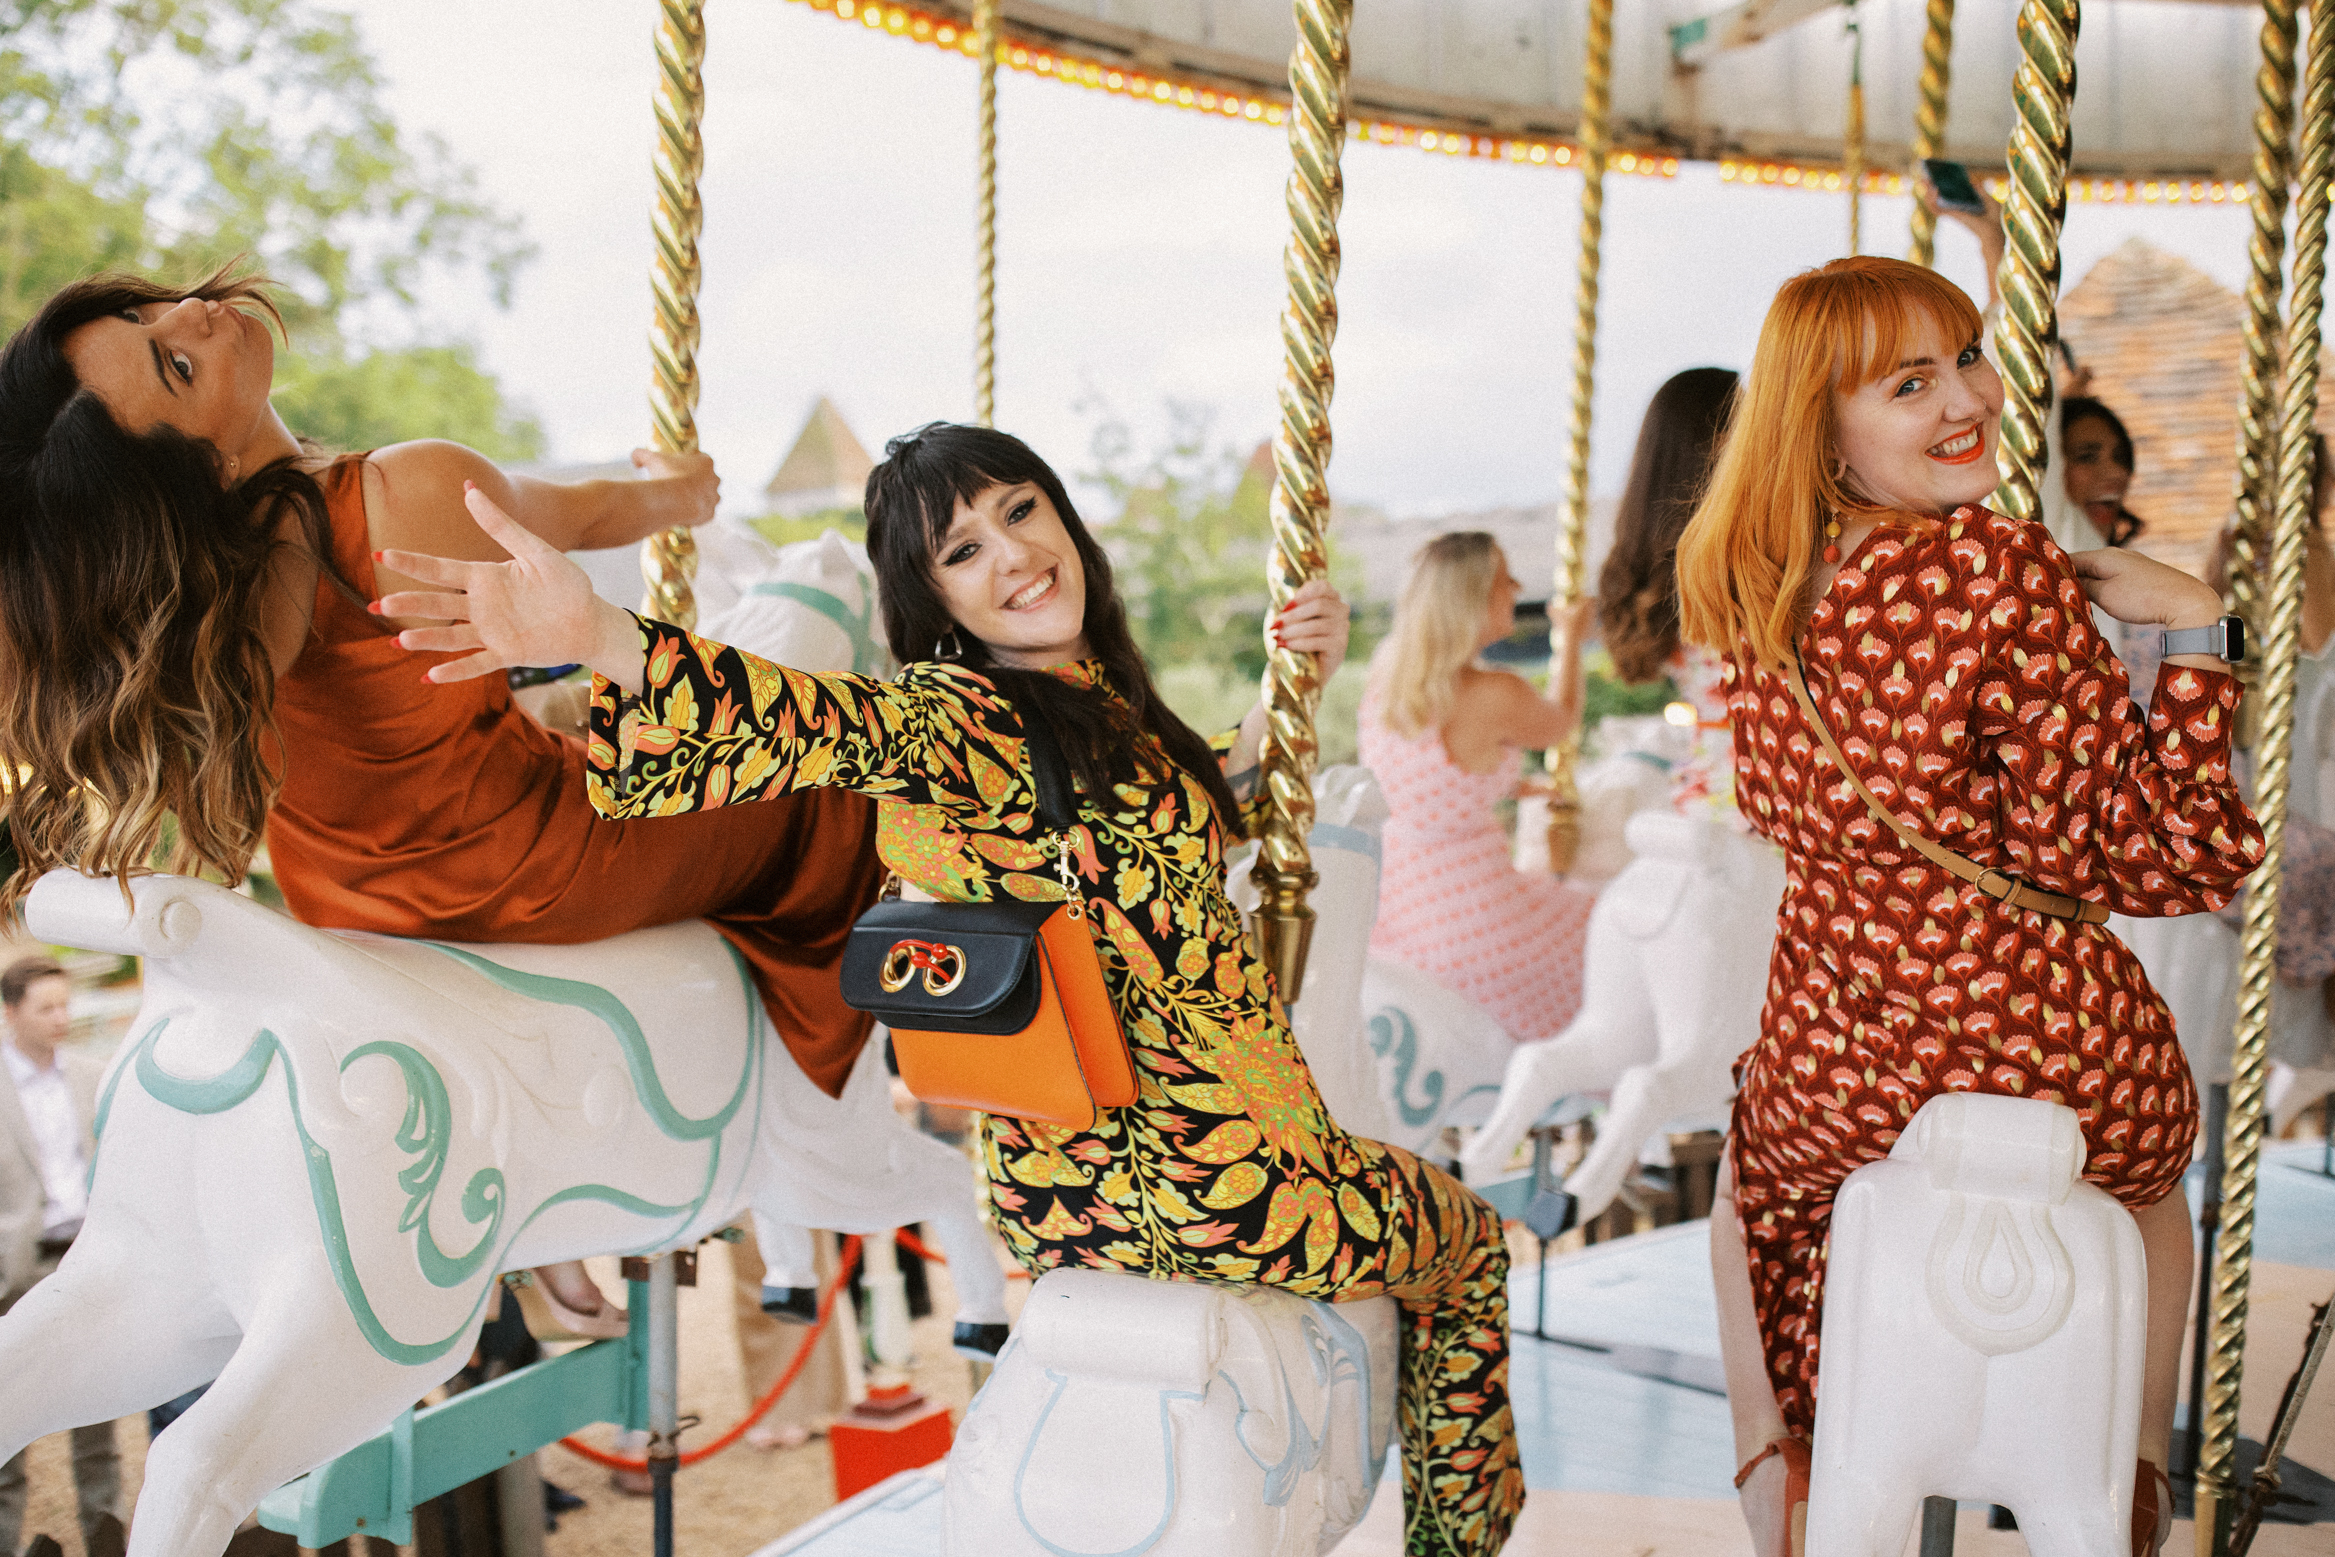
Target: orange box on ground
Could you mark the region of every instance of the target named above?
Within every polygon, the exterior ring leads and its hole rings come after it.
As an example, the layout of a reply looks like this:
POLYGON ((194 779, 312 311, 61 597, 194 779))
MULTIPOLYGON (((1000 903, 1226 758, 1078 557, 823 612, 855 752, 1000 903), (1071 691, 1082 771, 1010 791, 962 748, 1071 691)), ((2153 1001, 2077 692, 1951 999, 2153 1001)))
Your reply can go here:
POLYGON ((945 1457, 954 1439, 948 1405, 925 1398, 905 1385, 876 1391, 831 1424, 830 1436, 837 1500, 844 1500, 902 1471, 928 1465, 945 1457))

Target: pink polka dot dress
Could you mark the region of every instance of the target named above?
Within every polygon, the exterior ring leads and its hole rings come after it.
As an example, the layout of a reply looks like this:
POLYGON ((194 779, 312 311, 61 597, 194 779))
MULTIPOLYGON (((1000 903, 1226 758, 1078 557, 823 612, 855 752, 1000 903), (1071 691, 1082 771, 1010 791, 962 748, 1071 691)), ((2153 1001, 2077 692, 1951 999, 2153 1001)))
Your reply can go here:
POLYGON ((1483 1007, 1519 1042, 1551 1038, 1568 1026, 1580 1007, 1591 895, 1551 878, 1519 873, 1511 863, 1509 840, 1493 809, 1521 787, 1517 748, 1506 748, 1490 773, 1473 774, 1451 762, 1438 731, 1407 739, 1384 725, 1375 693, 1365 700, 1360 719, 1360 755, 1380 783, 1391 814, 1384 828, 1380 904, 1371 952, 1410 966, 1483 1007))

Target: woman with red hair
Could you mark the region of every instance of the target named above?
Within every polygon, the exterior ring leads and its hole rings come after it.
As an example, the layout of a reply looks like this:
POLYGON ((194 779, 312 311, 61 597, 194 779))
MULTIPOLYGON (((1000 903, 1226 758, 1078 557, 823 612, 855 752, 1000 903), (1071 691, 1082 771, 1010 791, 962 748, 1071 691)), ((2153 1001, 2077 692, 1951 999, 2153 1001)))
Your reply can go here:
POLYGON ((1978 309, 1935 272, 1893 260, 1850 257, 1792 279, 1771 305, 1719 464, 1677 554, 1684 635, 1725 653, 1740 810, 1786 852, 1788 874, 1758 1042, 1739 1060, 1729 1199, 1711 1224, 1745 1507, 1761 1557, 1790 1551, 1813 1425, 1827 1234, 1833 1198, 1850 1171, 1883 1157, 1922 1103, 1943 1092, 1978 1091, 2061 1101, 2081 1115, 2089 1178, 2134 1211, 2148 1255, 2148 1338, 2134 1552, 2161 1547, 2173 1514, 2164 1473, 2192 1254, 2180 1184, 2196 1132, 2196 1094, 2167 1012, 2129 951, 2102 926, 2108 909, 2145 917, 2221 907, 2262 857, 2261 834, 2230 780, 2228 753, 2240 687, 2214 654, 2179 651, 2220 616, 2219 597, 2199 580, 2125 550, 2064 554, 2041 527, 1989 511, 2002 383, 1980 352, 1978 309), (2125 670, 2097 631, 2087 598, 2119 621, 2167 630, 2174 640, 2148 711, 2131 704, 2125 670), (1919 851, 1906 834, 1987 867, 2000 899, 1919 851), (1884 826, 1850 778, 1890 811, 1884 826))

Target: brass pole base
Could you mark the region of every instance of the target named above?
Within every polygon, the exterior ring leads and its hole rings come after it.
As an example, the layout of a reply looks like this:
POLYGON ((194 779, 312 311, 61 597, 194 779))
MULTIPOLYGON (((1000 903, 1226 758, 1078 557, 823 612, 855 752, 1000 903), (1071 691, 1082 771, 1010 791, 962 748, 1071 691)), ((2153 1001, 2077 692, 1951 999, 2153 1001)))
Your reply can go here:
POLYGON ((1273 974, 1284 1008, 1293 1007, 1300 997, 1316 916, 1306 899, 1319 880, 1318 873, 1310 868, 1291 876, 1259 869, 1255 877, 1262 897, 1251 927, 1258 955, 1273 974))
POLYGON ((1581 834, 1580 804, 1577 795, 1552 794, 1548 801, 1547 844, 1550 874, 1557 877, 1568 875, 1577 860, 1581 834))

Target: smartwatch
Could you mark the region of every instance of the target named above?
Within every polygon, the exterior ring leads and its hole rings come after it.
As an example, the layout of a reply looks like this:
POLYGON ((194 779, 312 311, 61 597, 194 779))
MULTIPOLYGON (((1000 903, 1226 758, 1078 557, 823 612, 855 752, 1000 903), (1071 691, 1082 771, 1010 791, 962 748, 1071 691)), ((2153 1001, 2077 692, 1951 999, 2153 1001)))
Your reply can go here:
POLYGON ((2165 631, 2160 634, 2160 653, 2166 656, 2195 653, 2211 654, 2230 664, 2242 663, 2246 654, 2246 632, 2244 618, 2228 613, 2209 626, 2173 631, 2165 631))

